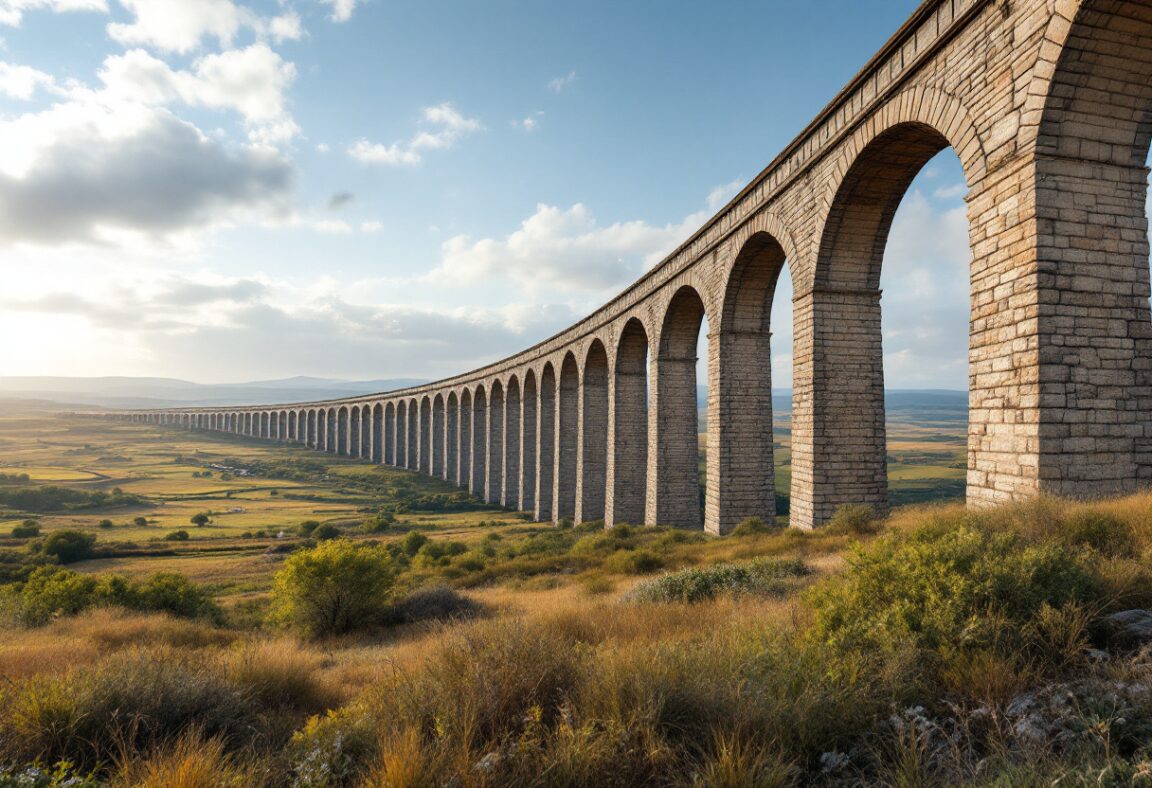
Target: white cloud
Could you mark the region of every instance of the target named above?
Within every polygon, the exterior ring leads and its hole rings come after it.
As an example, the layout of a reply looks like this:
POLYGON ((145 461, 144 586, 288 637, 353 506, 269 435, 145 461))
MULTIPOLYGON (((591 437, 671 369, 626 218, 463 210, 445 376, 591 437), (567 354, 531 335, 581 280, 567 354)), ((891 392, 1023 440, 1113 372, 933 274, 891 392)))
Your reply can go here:
POLYGON ((360 229, 362 233, 369 234, 373 234, 377 233, 383 229, 383 223, 379 221, 365 221, 360 224, 360 229))
POLYGON ((563 76, 554 78, 548 82, 548 89, 555 93, 560 93, 577 81, 577 72, 574 70, 563 76))
POLYGON ((544 111, 538 111, 521 119, 512 121, 513 126, 520 129, 526 133, 532 133, 538 129, 540 121, 544 114, 544 111))
POLYGON ((46 73, 27 66, 0 62, 0 92, 10 98, 29 101, 40 87, 51 87, 54 83, 53 77, 46 73))
POLYGON ((338 22, 346 22, 350 20, 357 4, 359 0, 319 0, 323 3, 332 7, 331 20, 338 22))
POLYGON ((238 6, 230 0, 118 0, 124 7, 134 14, 136 20, 132 24, 110 23, 106 30, 113 40, 126 45, 143 44, 163 51, 187 53, 199 47, 202 37, 214 37, 223 46, 230 46, 242 25, 254 25, 256 17, 247 9, 238 6))
POLYGON ((714 212, 718 211, 726 205, 747 183, 744 179, 736 179, 726 184, 713 188, 709 193, 707 200, 708 209, 714 212))
POLYGON ((0 122, 0 137, 6 144, 0 150, 0 245, 24 242, 58 246, 71 243, 130 244, 138 237, 161 241, 188 231, 270 214, 282 214, 287 210, 294 187, 294 170, 288 161, 268 149, 228 148, 208 138, 200 130, 164 109, 129 103, 103 104, 74 101, 0 122))
POLYGON ((578 203, 567 209, 540 204, 533 215, 524 220, 519 228, 502 239, 488 238, 474 240, 466 236, 455 236, 443 244, 440 265, 429 275, 432 281, 458 285, 468 285, 494 277, 507 277, 529 295, 545 291, 554 294, 607 294, 637 277, 687 238, 706 218, 704 213, 692 214, 680 223, 658 226, 641 221, 620 222, 600 227, 588 207, 578 203))
POLYGON ((103 96, 85 89, 74 91, 74 95, 98 101, 122 101, 162 106, 178 101, 188 105, 220 110, 234 110, 241 115, 252 140, 267 145, 289 140, 299 133, 299 128, 288 111, 286 94, 296 77, 295 65, 285 61, 265 43, 256 43, 245 48, 204 56, 194 62, 190 71, 176 70, 140 48, 106 58, 98 76, 104 84, 103 96))
POLYGON ((318 143, 315 147, 316 151, 322 154, 329 153, 331 149, 328 143, 318 143))
POLYGON ((292 9, 283 14, 272 18, 267 23, 268 32, 276 42, 281 42, 288 40, 298 40, 302 38, 304 33, 300 16, 292 9))
POLYGON ((333 234, 349 234, 353 232, 353 227, 347 222, 343 220, 337 220, 327 219, 313 222, 311 225, 313 229, 319 232, 333 234))
POLYGON ((396 166, 419 164, 423 159, 422 151, 433 150, 444 150, 450 148, 465 135, 481 130, 483 127, 479 120, 465 117, 448 102, 425 108, 421 112, 422 122, 429 127, 418 132, 409 140, 388 145, 372 142, 362 138, 348 147, 347 153, 360 163, 396 166))
POLYGON ((0 0, 0 25, 17 26, 21 23, 24 12, 39 10, 45 10, 56 13, 75 11, 108 12, 106 0, 0 0))

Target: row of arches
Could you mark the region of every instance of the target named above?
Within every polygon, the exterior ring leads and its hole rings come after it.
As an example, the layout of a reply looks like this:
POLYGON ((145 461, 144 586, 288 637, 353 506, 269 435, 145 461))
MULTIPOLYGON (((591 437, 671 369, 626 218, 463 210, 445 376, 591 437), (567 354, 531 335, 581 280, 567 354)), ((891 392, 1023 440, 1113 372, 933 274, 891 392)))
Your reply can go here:
POLYGON ((724 533, 745 517, 775 513, 770 311, 783 271, 791 278, 793 335, 790 506, 794 525, 825 523, 840 504, 863 503, 883 512, 888 503, 881 275, 892 219, 913 178, 936 154, 950 147, 957 153, 966 181, 970 263, 968 499, 984 505, 1046 492, 1075 496, 1130 492, 1152 481, 1152 377, 1145 164, 1152 135, 1152 3, 1147 0, 1059 0, 1042 8, 1031 2, 1002 5, 987 21, 1016 45, 991 48, 978 60, 965 33, 929 53, 939 62, 907 75, 907 82, 856 119, 808 147, 811 162, 779 191, 752 188, 677 253, 696 255, 678 268, 665 263, 603 310, 554 341, 474 376, 371 399, 269 409, 152 414, 178 423, 282 440, 432 473, 505 505, 533 511, 539 520, 573 519, 697 526, 724 533), (701 325, 707 321, 707 421, 703 494, 696 395, 701 325))

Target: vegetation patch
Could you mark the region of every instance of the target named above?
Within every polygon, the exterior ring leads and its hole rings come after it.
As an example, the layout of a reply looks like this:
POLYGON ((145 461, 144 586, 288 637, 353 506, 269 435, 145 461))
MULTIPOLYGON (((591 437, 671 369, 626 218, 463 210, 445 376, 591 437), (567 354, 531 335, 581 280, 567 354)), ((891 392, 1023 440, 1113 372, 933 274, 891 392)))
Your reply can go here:
POLYGON ((703 568, 693 568, 667 574, 636 586, 628 597, 636 602, 672 602, 695 603, 713 599, 721 595, 746 595, 779 596, 794 588, 793 580, 810 574, 810 569, 800 560, 763 559, 739 564, 721 564, 703 568))

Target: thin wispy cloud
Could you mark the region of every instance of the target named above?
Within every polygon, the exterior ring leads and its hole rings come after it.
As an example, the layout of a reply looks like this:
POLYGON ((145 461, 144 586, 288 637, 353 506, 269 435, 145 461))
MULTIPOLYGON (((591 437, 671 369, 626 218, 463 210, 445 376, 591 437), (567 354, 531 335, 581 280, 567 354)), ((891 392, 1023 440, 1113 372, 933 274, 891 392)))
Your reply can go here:
POLYGON ((390 166, 416 165, 422 163, 426 151, 446 150, 454 146, 463 137, 483 129, 480 120, 463 116, 451 103, 446 103, 424 108, 421 113, 423 128, 406 141, 388 144, 374 143, 362 137, 347 148, 347 154, 360 163, 390 166))
POLYGON ((577 73, 574 69, 565 75, 550 80, 548 84, 548 89, 555 93, 560 93, 573 85, 577 79, 577 73))

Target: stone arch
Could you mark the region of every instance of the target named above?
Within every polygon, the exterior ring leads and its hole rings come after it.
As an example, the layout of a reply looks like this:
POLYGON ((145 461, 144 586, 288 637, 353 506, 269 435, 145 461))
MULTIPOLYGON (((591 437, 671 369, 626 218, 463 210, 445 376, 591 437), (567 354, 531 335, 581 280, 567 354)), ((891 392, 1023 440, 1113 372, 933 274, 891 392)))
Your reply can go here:
POLYGON ((562 356, 556 390, 555 431, 555 468, 553 476, 553 520, 557 522, 562 519, 574 517, 576 506, 576 490, 578 443, 579 432, 578 425, 579 365, 573 351, 569 350, 562 356))
POLYGON ((471 390, 464 386, 460 393, 460 400, 458 420, 459 425, 458 434, 458 465, 457 484, 467 490, 471 490, 472 470, 472 436, 473 408, 471 390))
POLYGON ((650 351, 649 334, 642 320, 634 316, 627 319, 619 332, 613 359, 611 415, 609 422, 609 449, 607 457, 605 521, 608 527, 623 524, 641 524, 645 522, 645 491, 647 483, 649 407, 648 367, 650 351))
POLYGON ((455 391, 449 391, 446 400, 445 425, 445 479, 451 483, 459 483, 460 413, 460 404, 459 397, 455 391))
POLYGON ((371 405, 370 418, 371 428, 369 432, 369 452, 367 456, 372 463, 381 464, 386 463, 386 455, 383 442, 384 436, 384 406, 379 401, 371 405))
POLYGON ((524 511, 535 512, 537 497, 536 498, 538 459, 538 391, 536 371, 529 367, 523 373, 523 383, 521 391, 520 490, 519 508, 524 511))
POLYGON ((432 409, 430 447, 430 474, 439 478, 445 478, 445 401, 442 393, 437 391, 432 400, 432 409))
POLYGON ((397 465, 396 442, 397 407, 395 401, 387 401, 384 407, 384 431, 383 438, 384 446, 383 459, 384 463, 393 466, 397 465))
POLYGON ((605 499, 607 463, 609 407, 609 361, 604 343, 597 337, 590 341, 583 357, 580 371, 578 428, 579 432, 576 482, 577 486, 575 522, 587 522, 605 519, 605 499))
POLYGON ((708 470, 705 521, 707 530, 724 535, 746 518, 757 517, 772 523, 776 513, 771 360, 771 314, 777 283, 786 266, 787 252, 777 237, 763 230, 746 236, 729 269, 719 319, 709 340, 715 373, 710 375, 708 414, 708 470))
POLYGON ((420 418, 418 428, 418 438, 419 454, 418 469, 424 473, 431 475, 432 447, 432 409, 430 396, 426 395, 420 399, 419 408, 420 418))
POLYGON ((489 397, 485 425, 487 444, 485 450, 486 455, 485 476, 485 500, 490 503, 499 503, 503 496, 504 417, 505 403, 505 394, 502 381, 496 379, 489 384, 489 397))
POLYGON ((408 400, 407 405, 405 448, 405 467, 412 470, 420 470, 419 451, 420 404, 414 396, 408 400))
POLYGON ((554 364, 549 360, 544 365, 539 376, 537 407, 537 471, 535 519, 539 522, 547 522, 554 519, 554 478, 556 463, 556 417, 557 377, 554 364))
POLYGON ((336 439, 334 448, 330 447, 333 452, 338 455, 348 455, 349 438, 351 430, 349 410, 347 406, 340 406, 336 411, 336 439))
POLYGON ((522 407, 520 382, 517 374, 513 373, 508 377, 505 388, 504 437, 503 467, 501 474, 503 481, 500 502, 503 506, 521 511, 521 478, 520 461, 522 453, 521 436, 522 407))
POLYGON ((471 433, 470 456, 471 454, 469 485, 469 489, 472 494, 480 498, 485 499, 487 444, 487 423, 488 401, 485 385, 481 383, 476 386, 472 394, 471 433))
POLYGON ((706 315, 705 301, 698 289, 684 284, 673 294, 662 316, 656 356, 652 363, 650 402, 655 417, 650 420, 649 459, 654 465, 654 478, 648 488, 646 515, 649 524, 699 528, 702 524, 699 485, 699 450, 697 402, 697 345, 702 322, 706 315))

